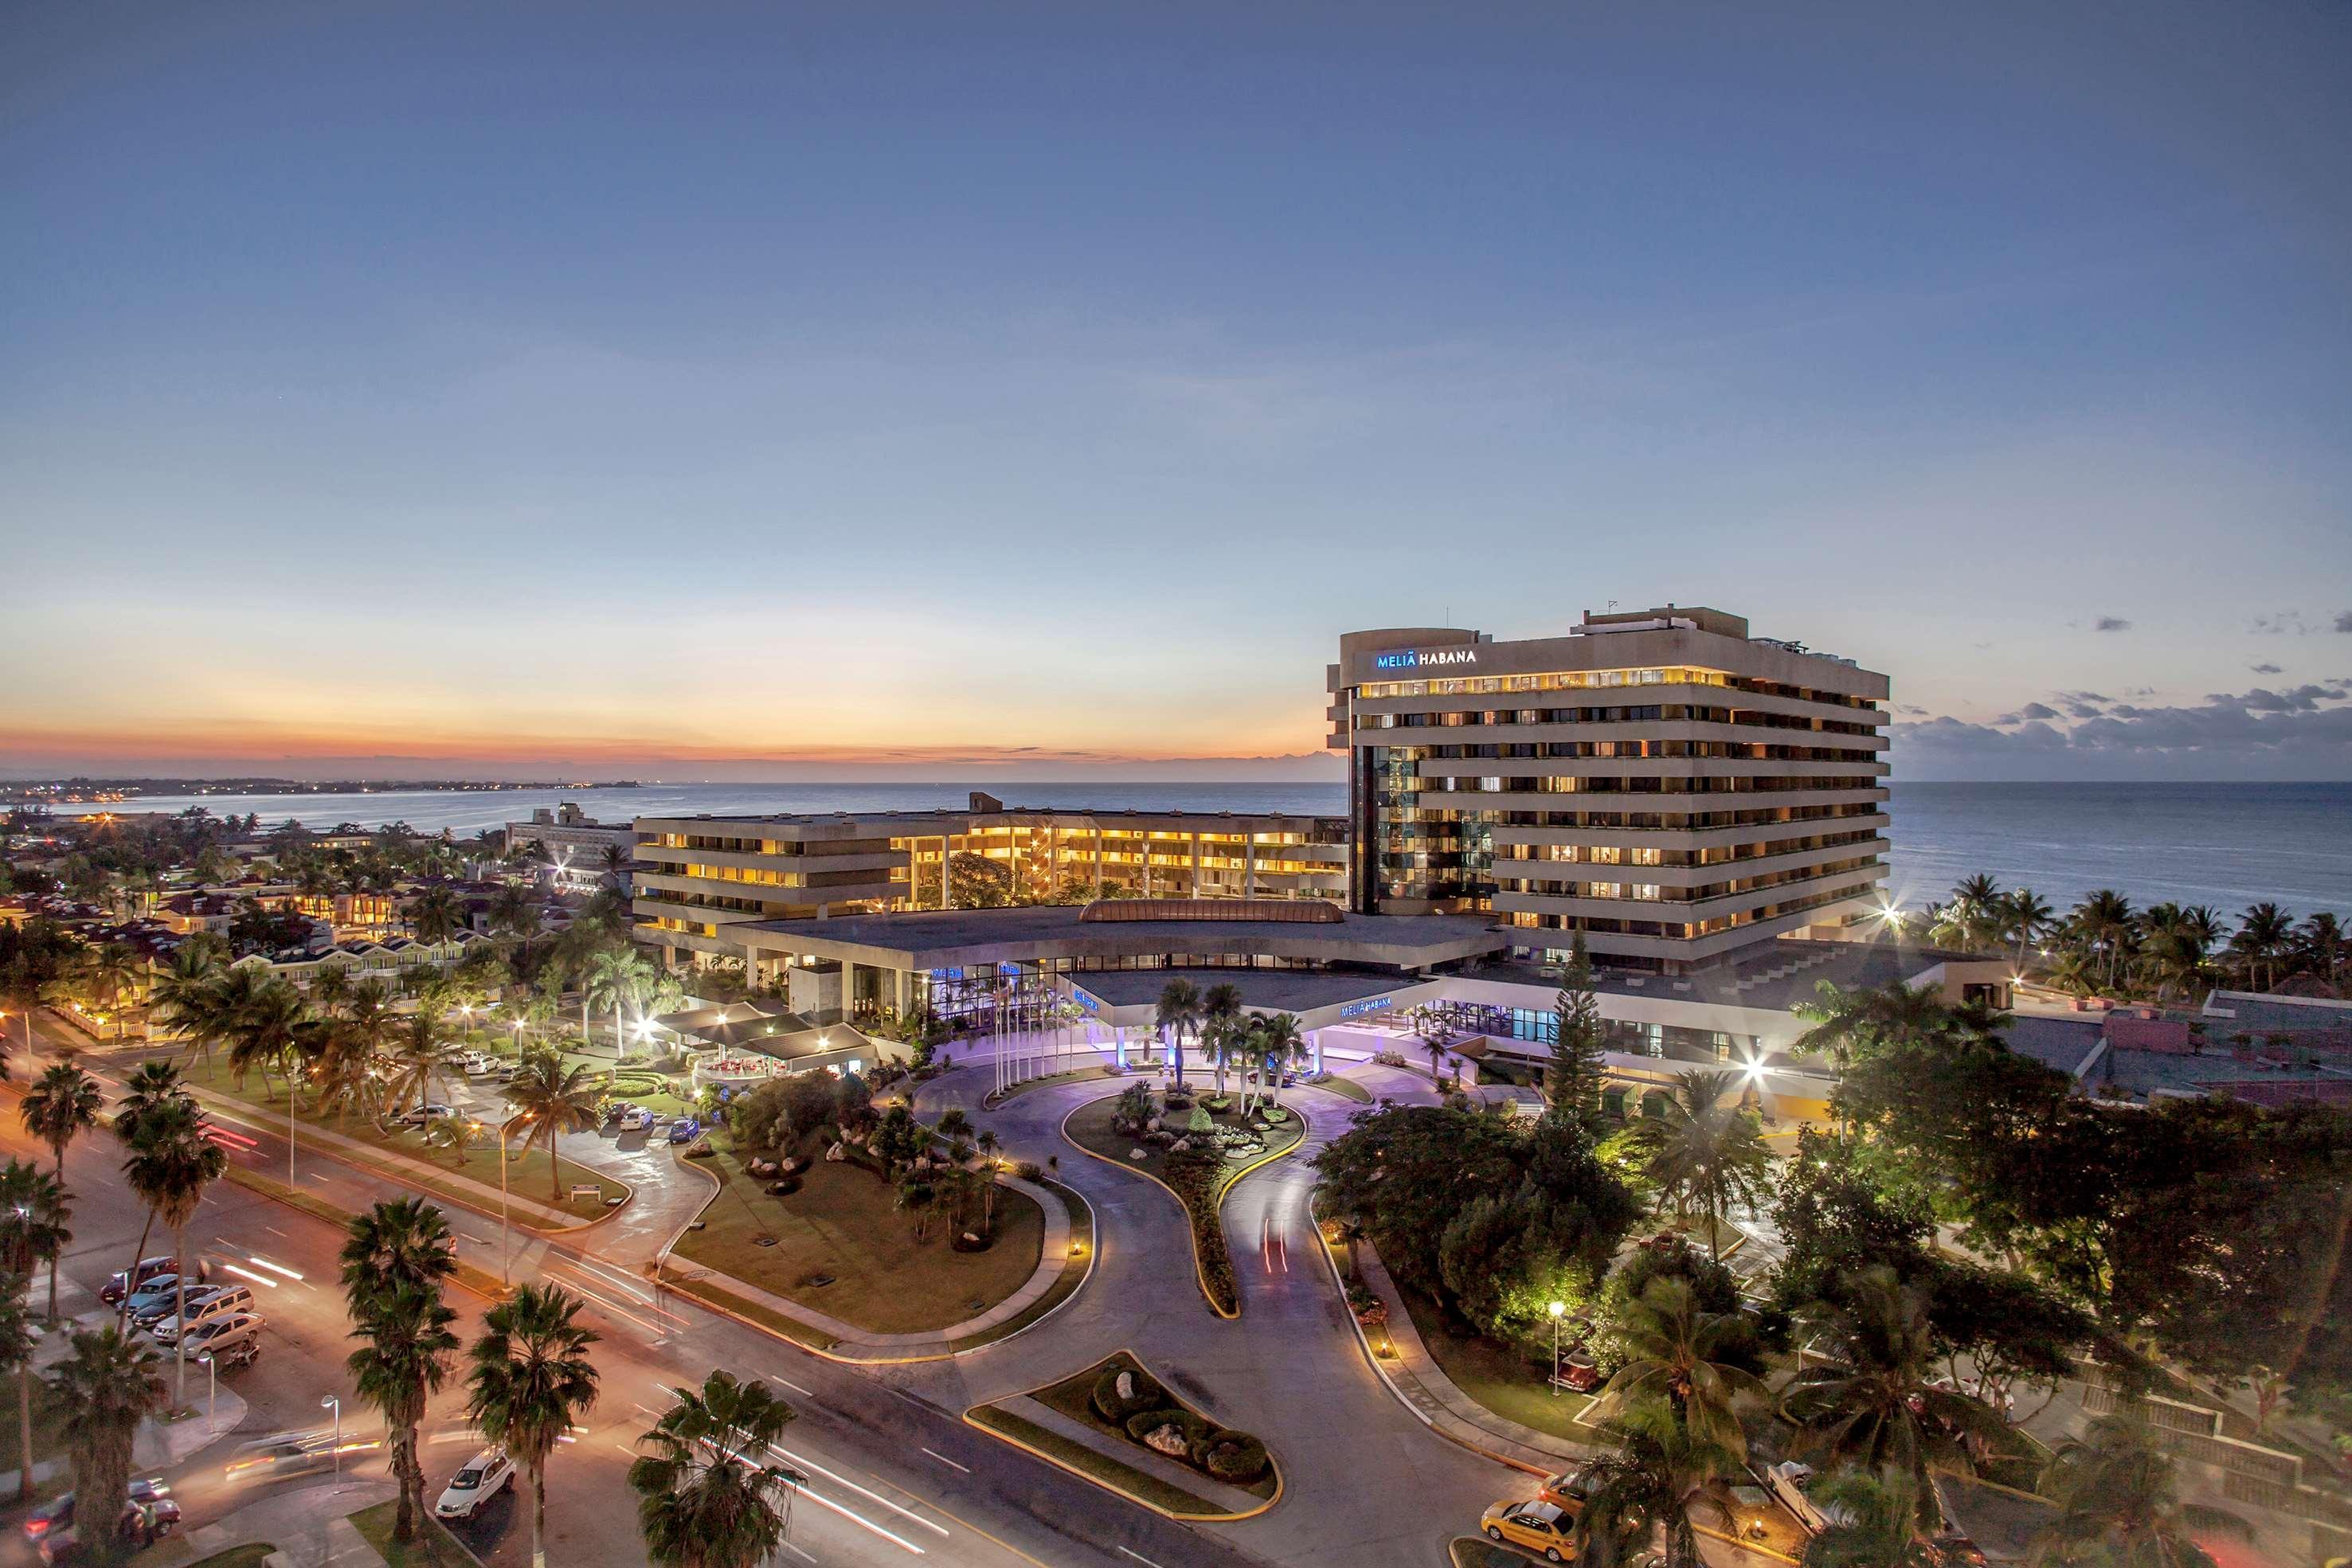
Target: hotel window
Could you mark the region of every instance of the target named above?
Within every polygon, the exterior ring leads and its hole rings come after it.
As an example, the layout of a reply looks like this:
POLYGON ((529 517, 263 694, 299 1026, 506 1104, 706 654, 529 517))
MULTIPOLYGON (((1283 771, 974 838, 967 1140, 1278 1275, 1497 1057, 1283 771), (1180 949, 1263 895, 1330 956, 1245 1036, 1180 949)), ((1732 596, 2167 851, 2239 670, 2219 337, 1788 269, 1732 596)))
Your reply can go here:
POLYGON ((1660 885, 1652 883, 1635 883, 1631 885, 1628 896, 1637 899, 1652 901, 1658 901, 1661 896, 1660 885))
POLYGON ((1615 898, 1622 896, 1622 883, 1594 883, 1588 884, 1586 891, 1588 896, 1597 898, 1615 898))

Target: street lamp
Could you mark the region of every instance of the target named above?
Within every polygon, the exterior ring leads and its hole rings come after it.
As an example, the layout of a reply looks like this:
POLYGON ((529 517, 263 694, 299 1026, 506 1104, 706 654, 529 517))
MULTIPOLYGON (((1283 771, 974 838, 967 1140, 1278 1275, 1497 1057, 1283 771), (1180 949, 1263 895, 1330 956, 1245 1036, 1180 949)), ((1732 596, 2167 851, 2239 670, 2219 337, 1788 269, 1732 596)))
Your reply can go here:
POLYGON ((339 1481, 340 1478, 341 1430, 341 1412, 339 1396, 330 1395, 321 1397, 321 1407, 332 1408, 333 1416, 333 1433, 331 1448, 334 1479, 339 1481))
POLYGON ((199 1363, 206 1367, 208 1375, 207 1423, 211 1424, 216 1414, 217 1379, 217 1367, 211 1352, 206 1352, 198 1356, 199 1363))
POLYGON ((1549 1303, 1548 1312, 1553 1324, 1553 1349, 1549 1391, 1552 1397, 1557 1397, 1559 1385, 1560 1334, 1565 1310, 1565 1303, 1555 1300, 1549 1303))

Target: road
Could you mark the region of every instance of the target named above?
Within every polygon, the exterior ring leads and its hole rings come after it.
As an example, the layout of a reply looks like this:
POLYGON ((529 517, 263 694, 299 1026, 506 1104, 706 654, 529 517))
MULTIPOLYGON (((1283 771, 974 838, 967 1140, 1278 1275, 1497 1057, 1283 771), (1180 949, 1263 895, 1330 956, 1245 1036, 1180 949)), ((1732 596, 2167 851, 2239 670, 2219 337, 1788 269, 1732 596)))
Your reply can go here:
MULTIPOLYGON (((517 1277, 542 1276, 579 1291, 590 1303, 585 1319, 605 1337, 596 1353, 603 1391, 594 1411, 551 1466, 548 1545, 554 1561, 583 1563, 642 1563, 633 1497, 623 1479, 634 1441, 668 1403, 667 1390, 719 1368, 768 1379, 801 1415, 787 1434, 784 1457, 813 1478, 795 1508, 787 1561, 835 1564, 904 1564, 915 1560, 998 1568, 1015 1563, 1218 1568, 1263 1562, 1206 1528, 1187 1527, 1122 1501, 961 1424, 959 1403, 815 1356, 671 1296, 656 1303, 646 1285, 568 1245, 534 1238, 515 1249, 517 1277)), ((354 1399, 342 1360, 350 1347, 335 1265, 341 1228, 224 1182, 209 1192, 190 1231, 189 1247, 275 1281, 255 1287, 269 1322, 259 1363, 226 1375, 250 1408, 236 1434, 169 1473, 194 1528, 240 1501, 224 1474, 234 1446, 256 1436, 322 1425, 321 1396, 341 1395, 349 1428, 381 1432, 354 1399)), ((68 1312, 97 1312, 97 1287, 131 1259, 146 1214, 117 1176, 121 1150, 104 1132, 84 1139, 68 1157, 76 1240, 62 1261, 62 1305, 68 1312)), ((428 1478, 436 1490, 473 1450, 457 1378, 435 1399, 424 1430, 428 1478)), ((466 1538, 493 1568, 518 1568, 528 1562, 528 1519, 520 1495, 495 1503, 466 1538)), ((309 1189, 348 1201, 408 1193, 395 1176, 303 1153, 299 1169, 309 1189)), ((452 1208, 461 1257, 494 1273, 499 1266, 497 1222, 452 1208)), ((251 1127, 254 1146, 231 1157, 282 1176, 287 1151, 278 1134, 251 1127)), ((12 1108, 0 1111, 0 1151, 33 1158, 12 1108)), ((454 1290, 462 1335, 477 1333, 484 1302, 454 1290)), ((113 1076, 131 1059, 87 1051, 91 1070, 113 1076)), ((5 1551, 23 1563, 31 1556, 12 1531, 5 1551)))

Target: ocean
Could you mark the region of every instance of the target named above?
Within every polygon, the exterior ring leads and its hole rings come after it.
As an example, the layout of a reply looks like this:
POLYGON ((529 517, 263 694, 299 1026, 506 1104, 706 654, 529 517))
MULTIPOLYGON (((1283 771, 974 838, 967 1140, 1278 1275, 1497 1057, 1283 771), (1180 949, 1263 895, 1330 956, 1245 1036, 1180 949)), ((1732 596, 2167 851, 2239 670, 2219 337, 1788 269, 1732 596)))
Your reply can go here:
MULTIPOLYGON (((1986 871, 2009 888, 2026 884, 2063 910, 2095 888, 2116 887, 2137 903, 2209 904, 2232 916, 2252 902, 2273 899, 2298 915, 2324 909, 2352 917, 2352 783, 1912 783, 1893 785, 1889 894, 1908 906, 1944 897, 1959 877, 1986 871)), ((982 789, 1014 805, 1077 810, 1184 810, 1342 814, 1346 804, 1342 784, 1137 783, 1013 783, 994 781, 922 784, 687 784, 603 789, 360 792, 293 796, 205 795, 141 798, 125 810, 174 812, 197 804, 223 816, 253 812, 273 826, 292 816, 313 827, 404 821, 426 834, 449 829, 461 835, 529 816, 531 809, 575 800, 590 816, 613 821, 654 814, 906 810, 963 805, 970 791, 982 789)))

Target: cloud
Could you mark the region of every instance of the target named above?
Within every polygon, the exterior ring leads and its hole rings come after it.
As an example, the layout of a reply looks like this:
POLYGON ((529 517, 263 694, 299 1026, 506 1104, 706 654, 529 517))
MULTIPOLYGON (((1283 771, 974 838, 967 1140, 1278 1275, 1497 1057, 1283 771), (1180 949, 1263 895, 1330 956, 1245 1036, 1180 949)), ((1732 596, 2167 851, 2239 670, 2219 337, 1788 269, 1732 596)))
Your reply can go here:
POLYGON ((2352 634, 2352 611, 2340 612, 2334 618, 2333 626, 2334 632, 2340 634, 2352 634))
POLYGON ((2282 667, 2275 664, 2264 663, 2251 666, 2252 672, 2259 674, 2274 675, 2282 673, 2282 667))
POLYGON ((2039 702, 2026 704, 2015 713, 1994 721, 1997 725, 2008 726, 2031 721, 2045 721, 2058 718, 2062 716, 2056 709, 2039 702))
POLYGON ((2126 619, 2110 615, 2098 617, 2095 624, 2094 630, 2100 632, 2109 632, 2126 631, 2130 629, 2132 622, 2126 619))
POLYGON ((2259 686, 2242 693, 2210 693, 2201 706, 2150 706, 2109 703, 2103 711, 2072 698, 2095 698, 2097 694, 2063 694, 2074 723, 2050 723, 2051 709, 2036 704, 1986 725, 1942 716, 1892 727, 1893 740, 1908 765, 1924 764, 1927 772, 2025 763, 2042 769, 2088 770, 2107 764, 2161 763, 2172 773, 2189 759, 2208 758, 2237 776, 2254 758, 2342 778, 2352 767, 2352 682, 2330 681, 2282 690, 2259 686))

